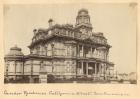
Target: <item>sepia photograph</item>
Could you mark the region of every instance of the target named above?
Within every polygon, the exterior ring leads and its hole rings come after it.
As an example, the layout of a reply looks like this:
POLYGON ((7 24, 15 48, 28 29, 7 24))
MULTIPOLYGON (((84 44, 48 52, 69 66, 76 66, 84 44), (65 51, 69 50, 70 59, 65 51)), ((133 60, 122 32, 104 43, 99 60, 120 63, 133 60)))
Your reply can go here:
POLYGON ((137 3, 74 3, 72 4, 6 4, 3 6, 4 28, 4 56, 4 84, 9 84, 48 83, 64 83, 62 84, 70 83, 77 84, 81 83, 88 84, 137 84, 137 65, 136 61, 137 53, 136 47, 137 25, 137 3))

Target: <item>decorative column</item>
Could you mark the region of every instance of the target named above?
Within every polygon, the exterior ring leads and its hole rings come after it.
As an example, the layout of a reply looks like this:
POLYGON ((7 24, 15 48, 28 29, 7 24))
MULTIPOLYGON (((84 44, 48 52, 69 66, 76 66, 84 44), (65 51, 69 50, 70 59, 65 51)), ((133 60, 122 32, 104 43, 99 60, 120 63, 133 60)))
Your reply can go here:
POLYGON ((14 61, 15 68, 14 72, 15 72, 14 74, 16 75, 16 67, 17 67, 16 64, 17 66, 16 61, 14 61))
POLYGON ((44 62, 42 61, 41 60, 40 65, 39 78, 39 82, 42 83, 47 83, 47 72, 44 66, 44 62))
POLYGON ((9 82, 9 78, 8 73, 9 75, 8 71, 10 63, 11 62, 5 61, 6 64, 7 62, 5 70, 6 75, 5 73, 6 77, 6 78, 9 82))
POLYGON ((95 63, 95 77, 97 74, 97 63, 95 63))
POLYGON ((92 58, 92 54, 94 54, 92 52, 92 48, 91 46, 91 51, 90 55, 91 55, 90 57, 92 58))
POLYGON ((17 77, 16 78, 17 73, 16 75, 17 70, 16 72, 17 66, 17 62, 15 60, 15 74, 14 72, 15 76, 15 81, 17 77))
POLYGON ((53 63, 54 51, 54 43, 51 44, 52 50, 52 74, 54 71, 54 67, 53 63))
POLYGON ((47 56, 47 47, 45 45, 45 56, 47 56))
POLYGON ((110 78, 111 74, 111 69, 109 65, 108 70, 108 75, 110 78))
POLYGON ((101 63, 101 74, 103 77, 103 65, 101 63))
POLYGON ((81 67, 82 70, 82 76, 83 74, 83 61, 82 60, 81 65, 82 69, 81 67))
POLYGON ((107 50, 106 53, 106 59, 108 62, 109 58, 109 50, 107 50))
POLYGON ((104 81, 106 78, 106 64, 104 64, 104 81))
POLYGON ((101 76, 102 72, 101 63, 99 63, 99 76, 101 76))
POLYGON ((34 82, 33 79, 33 60, 31 60, 31 70, 30 81, 28 82, 33 83, 34 82))
POLYGON ((82 54, 83 56, 81 57, 84 57, 84 45, 82 45, 82 54))
POLYGON ((86 62, 86 74, 88 77, 88 62, 86 62))
POLYGON ((99 75, 101 72, 101 66, 99 62, 99 75))
POLYGON ((95 47, 94 53, 94 57, 97 58, 97 51, 95 47))
POLYGON ((25 66, 23 61, 22 66, 22 73, 23 71, 22 75, 24 75, 24 66, 25 66))
POLYGON ((80 56, 79 44, 77 46, 77 53, 76 53, 79 58, 80 56))

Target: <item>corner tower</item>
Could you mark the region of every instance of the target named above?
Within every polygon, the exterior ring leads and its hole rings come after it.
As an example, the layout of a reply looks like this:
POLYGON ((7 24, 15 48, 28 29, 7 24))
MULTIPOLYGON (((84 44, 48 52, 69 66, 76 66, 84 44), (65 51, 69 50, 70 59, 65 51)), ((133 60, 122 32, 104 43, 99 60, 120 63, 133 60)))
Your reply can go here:
POLYGON ((82 34, 91 34, 92 30, 92 24, 90 22, 90 17, 88 13, 88 10, 86 9, 80 9, 78 12, 78 14, 76 18, 76 23, 75 28, 82 32, 82 34))

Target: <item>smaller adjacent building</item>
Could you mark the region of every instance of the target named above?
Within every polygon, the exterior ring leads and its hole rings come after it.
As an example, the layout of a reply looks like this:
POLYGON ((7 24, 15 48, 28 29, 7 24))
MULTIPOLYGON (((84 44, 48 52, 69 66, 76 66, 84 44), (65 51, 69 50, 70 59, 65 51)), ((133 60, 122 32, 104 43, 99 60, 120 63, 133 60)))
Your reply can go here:
POLYGON ((5 56, 5 67, 4 70, 5 68, 4 76, 5 74, 5 79, 9 80, 22 79, 22 78, 24 74, 24 55, 21 50, 22 49, 16 46, 11 48, 10 47, 10 52, 6 55, 5 56))
POLYGON ((120 80, 126 80, 128 81, 131 80, 129 81, 133 80, 137 80, 137 77, 136 72, 131 72, 127 74, 125 73, 121 73, 117 75, 119 81, 120 80))
POLYGON ((137 80, 137 76, 136 72, 133 72, 129 73, 129 80, 137 80))

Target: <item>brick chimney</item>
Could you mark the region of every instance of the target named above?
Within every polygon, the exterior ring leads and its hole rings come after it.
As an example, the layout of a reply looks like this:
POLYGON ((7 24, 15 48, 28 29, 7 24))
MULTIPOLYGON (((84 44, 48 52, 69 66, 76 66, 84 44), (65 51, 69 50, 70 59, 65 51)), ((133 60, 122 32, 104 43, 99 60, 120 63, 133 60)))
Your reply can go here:
POLYGON ((49 25, 49 27, 53 26, 53 19, 49 19, 48 21, 49 25))

